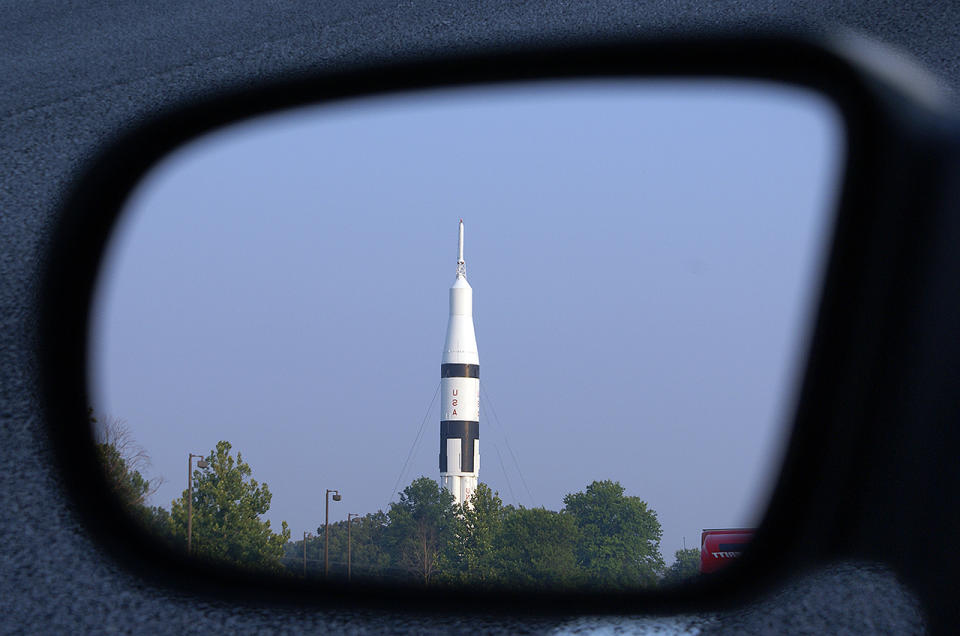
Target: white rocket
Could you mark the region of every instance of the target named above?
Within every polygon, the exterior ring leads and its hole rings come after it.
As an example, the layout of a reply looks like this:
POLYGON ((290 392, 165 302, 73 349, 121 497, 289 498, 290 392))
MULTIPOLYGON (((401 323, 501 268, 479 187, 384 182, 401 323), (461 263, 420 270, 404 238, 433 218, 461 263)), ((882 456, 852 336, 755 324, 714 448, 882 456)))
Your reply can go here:
POLYGON ((461 218, 459 226, 458 254, 456 279, 449 292, 450 313, 441 365, 441 380, 440 463, 441 485, 451 493, 457 503, 468 502, 477 487, 479 467, 479 360, 472 314, 472 289, 466 279, 463 251, 463 222, 461 218))

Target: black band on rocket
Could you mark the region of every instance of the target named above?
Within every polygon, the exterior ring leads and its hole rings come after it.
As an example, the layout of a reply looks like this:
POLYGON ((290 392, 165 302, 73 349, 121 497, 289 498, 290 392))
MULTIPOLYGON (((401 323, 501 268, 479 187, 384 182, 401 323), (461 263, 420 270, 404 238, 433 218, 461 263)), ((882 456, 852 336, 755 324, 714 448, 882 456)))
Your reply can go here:
MULTIPOLYGON (((475 421, 447 420, 440 423, 440 450, 439 467, 441 472, 448 472, 447 451, 447 439, 456 438, 461 439, 461 464, 459 472, 474 473, 474 440, 479 440, 479 422, 475 421)), ((458 472, 455 467, 451 472, 458 472)))
POLYGON ((450 363, 441 364, 441 378, 460 377, 476 378, 479 379, 479 365, 472 364, 450 363))

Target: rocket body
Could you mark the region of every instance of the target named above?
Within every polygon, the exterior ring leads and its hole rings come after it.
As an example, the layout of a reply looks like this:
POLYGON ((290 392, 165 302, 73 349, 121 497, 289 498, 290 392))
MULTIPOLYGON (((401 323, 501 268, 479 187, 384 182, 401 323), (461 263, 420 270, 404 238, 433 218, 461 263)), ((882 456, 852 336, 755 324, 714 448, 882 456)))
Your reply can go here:
POLYGON ((468 502, 477 486, 479 467, 479 360, 472 314, 472 289, 466 279, 463 257, 463 224, 461 219, 460 226, 457 277, 449 292, 450 313, 441 363, 440 467, 441 485, 451 493, 457 503, 468 502))

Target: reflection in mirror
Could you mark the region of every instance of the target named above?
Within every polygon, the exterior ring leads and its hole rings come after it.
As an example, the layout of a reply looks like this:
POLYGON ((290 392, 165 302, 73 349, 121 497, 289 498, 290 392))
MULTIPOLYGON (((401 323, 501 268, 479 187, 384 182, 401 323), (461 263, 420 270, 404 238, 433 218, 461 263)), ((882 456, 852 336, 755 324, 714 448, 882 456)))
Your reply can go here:
POLYGON ((590 586, 625 588, 677 581, 699 573, 702 530, 754 527, 762 516, 782 455, 836 196, 844 139, 838 114, 824 98, 800 89, 757 81, 553 81, 426 92, 301 109, 224 128, 185 146, 158 165, 130 198, 101 273, 90 344, 92 412, 103 458, 124 497, 161 538, 194 554, 297 576, 360 578, 425 585, 590 586), (111 445, 120 430, 140 461, 111 445))

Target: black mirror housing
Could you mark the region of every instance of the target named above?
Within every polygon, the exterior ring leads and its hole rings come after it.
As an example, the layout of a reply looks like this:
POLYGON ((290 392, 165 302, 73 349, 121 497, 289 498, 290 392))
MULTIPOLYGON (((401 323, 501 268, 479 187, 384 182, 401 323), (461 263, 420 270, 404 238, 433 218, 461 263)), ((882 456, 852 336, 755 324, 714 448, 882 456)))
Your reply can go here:
POLYGON ((759 594, 800 566, 838 558, 881 559, 917 588, 934 627, 960 617, 928 574, 933 568, 948 582, 958 563, 930 541, 916 541, 912 528, 934 536, 952 536, 960 525, 957 513, 917 517, 915 509, 895 505, 921 492, 958 492, 960 474, 951 451, 960 445, 955 381, 960 376, 960 136, 944 105, 929 86, 865 66, 863 59, 876 60, 852 37, 757 34, 546 44, 520 50, 480 51, 338 72, 305 74, 182 105, 116 139, 89 166, 65 201, 42 284, 40 342, 43 401, 61 475, 89 530, 109 553, 138 574, 207 596, 433 613, 457 606, 458 611, 520 614, 711 611, 759 594), (464 611, 451 592, 362 583, 345 588, 319 581, 301 582, 199 562, 160 544, 128 516, 110 490, 98 463, 87 421, 87 340, 90 299, 107 240, 126 198, 151 165, 186 141, 225 124, 280 109, 400 91, 535 79, 605 77, 743 77, 806 86, 829 97, 843 114, 849 144, 840 202, 790 444, 766 517, 748 550, 736 565, 708 579, 668 591, 554 593, 471 591, 471 606, 464 611))

